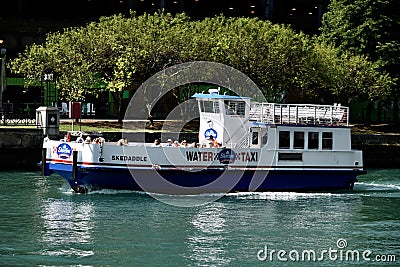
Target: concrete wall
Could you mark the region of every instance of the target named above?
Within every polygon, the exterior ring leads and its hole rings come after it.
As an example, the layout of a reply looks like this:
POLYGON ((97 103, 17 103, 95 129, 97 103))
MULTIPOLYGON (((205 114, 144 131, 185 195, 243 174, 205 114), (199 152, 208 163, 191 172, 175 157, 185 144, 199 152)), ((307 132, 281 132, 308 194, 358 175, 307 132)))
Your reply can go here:
POLYGON ((32 170, 40 170, 37 166, 41 159, 41 149, 43 141, 43 131, 39 129, 10 129, 0 129, 0 170, 23 170, 27 169, 32 170))

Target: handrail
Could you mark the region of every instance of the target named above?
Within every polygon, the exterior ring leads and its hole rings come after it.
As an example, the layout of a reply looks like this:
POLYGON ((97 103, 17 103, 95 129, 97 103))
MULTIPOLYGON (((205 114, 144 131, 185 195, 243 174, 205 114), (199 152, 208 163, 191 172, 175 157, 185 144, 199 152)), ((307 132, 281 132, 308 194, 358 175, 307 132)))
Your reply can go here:
POLYGON ((252 102, 250 110, 250 119, 269 124, 291 124, 314 125, 337 126, 349 126, 349 108, 339 105, 341 104, 327 105, 303 104, 286 104, 264 103, 252 102))

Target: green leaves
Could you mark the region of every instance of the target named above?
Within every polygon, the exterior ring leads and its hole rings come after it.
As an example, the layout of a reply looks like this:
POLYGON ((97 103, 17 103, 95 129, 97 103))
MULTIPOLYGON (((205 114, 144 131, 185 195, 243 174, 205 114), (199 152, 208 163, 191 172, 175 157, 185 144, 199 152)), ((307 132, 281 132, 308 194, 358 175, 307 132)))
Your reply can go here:
POLYGON ((400 42, 398 30, 400 22, 398 15, 400 11, 400 2, 393 0, 357 0, 353 1, 345 0, 332 0, 329 7, 329 11, 323 16, 323 20, 320 39, 334 44, 338 49, 338 55, 347 60, 349 66, 344 79, 349 81, 348 86, 352 93, 356 92, 371 100, 388 98, 390 94, 397 95, 398 89, 397 83, 400 71, 400 61, 398 55, 400 46, 400 42), (352 57, 347 53, 352 52, 359 56, 352 57))
MULTIPOLYGON (((61 97, 67 100, 77 100, 88 94, 96 95, 105 90, 118 93, 134 83, 141 83, 159 71, 173 65, 190 61, 211 61, 223 63, 240 70, 253 80, 270 100, 281 101, 283 95, 289 95, 287 101, 306 102, 336 102, 345 96, 352 95, 351 100, 366 94, 374 96, 386 86, 375 65, 371 64, 365 57, 354 56, 349 53, 343 53, 320 39, 313 39, 301 33, 296 33, 287 26, 274 24, 254 18, 229 18, 219 16, 198 21, 192 21, 184 14, 173 15, 166 13, 145 14, 139 17, 133 12, 129 18, 119 15, 104 17, 83 27, 66 29, 61 33, 49 33, 44 45, 32 45, 11 62, 12 71, 34 81, 40 80, 45 69, 51 69, 56 75, 61 97), (369 94, 366 86, 374 88, 373 93, 369 94)), ((350 25, 342 25, 338 19, 330 26, 335 25, 349 29, 350 25)), ((387 46, 380 46, 380 49, 387 51, 387 46)))

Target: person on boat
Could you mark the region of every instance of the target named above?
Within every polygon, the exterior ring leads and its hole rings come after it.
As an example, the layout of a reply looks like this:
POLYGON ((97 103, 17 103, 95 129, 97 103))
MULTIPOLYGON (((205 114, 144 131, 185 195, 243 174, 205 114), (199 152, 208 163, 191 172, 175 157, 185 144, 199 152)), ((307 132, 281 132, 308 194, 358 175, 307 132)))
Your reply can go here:
POLYGON ((172 147, 173 145, 172 139, 168 139, 167 142, 166 147, 172 147))
POLYGON ((84 141, 82 133, 80 133, 80 134, 76 140, 76 143, 83 143, 84 141))
POLYGON ((161 147, 161 144, 159 139, 155 139, 153 145, 152 143, 152 147, 161 147))
POLYGON ((178 141, 176 139, 173 143, 173 147, 180 147, 180 145, 178 141))
POLYGON ((218 148, 219 146, 218 142, 216 141, 212 135, 209 136, 209 140, 210 144, 209 142, 210 147, 214 147, 218 148))
POLYGON ((90 144, 91 142, 91 137, 89 136, 87 136, 85 140, 85 144, 90 144))
POLYGON ((187 141, 185 140, 184 139, 181 143, 180 147, 188 147, 187 141))
POLYGON ((126 143, 128 143, 126 139, 119 139, 117 142, 117 146, 124 146, 128 144, 126 143))

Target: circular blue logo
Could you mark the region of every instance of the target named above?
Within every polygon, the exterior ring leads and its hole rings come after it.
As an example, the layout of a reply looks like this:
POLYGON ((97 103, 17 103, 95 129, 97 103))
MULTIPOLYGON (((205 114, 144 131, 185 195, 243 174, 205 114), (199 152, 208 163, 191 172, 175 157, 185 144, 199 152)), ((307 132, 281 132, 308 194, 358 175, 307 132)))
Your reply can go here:
POLYGON ((218 135, 216 130, 212 129, 214 128, 211 128, 207 129, 204 133, 205 138, 208 139, 209 139, 210 136, 213 136, 214 139, 216 139, 218 135))
POLYGON ((218 158, 220 162, 220 163, 225 164, 230 164, 234 163, 235 159, 236 159, 236 155, 234 151, 230 149, 222 149, 218 154, 218 158))
POLYGON ((70 157, 72 153, 72 149, 68 144, 64 143, 58 145, 57 149, 57 153, 60 158, 65 159, 70 158, 70 157))

